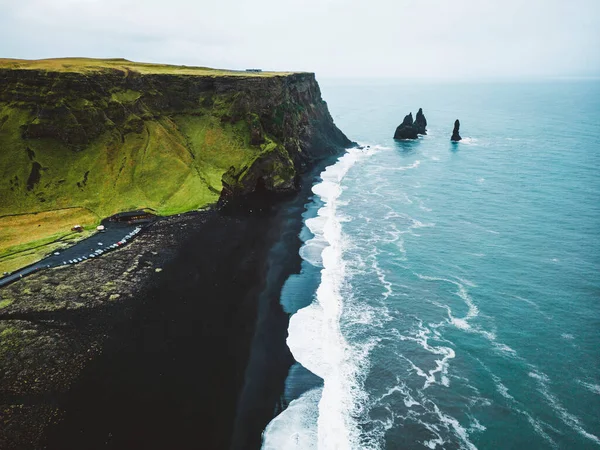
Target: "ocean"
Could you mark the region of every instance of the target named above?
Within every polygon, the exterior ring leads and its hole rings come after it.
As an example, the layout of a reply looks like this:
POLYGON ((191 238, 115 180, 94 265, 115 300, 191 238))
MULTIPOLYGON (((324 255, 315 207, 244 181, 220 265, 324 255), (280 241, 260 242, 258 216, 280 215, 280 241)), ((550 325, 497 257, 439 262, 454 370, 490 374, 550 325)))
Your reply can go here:
POLYGON ((305 204, 301 272, 288 278, 280 296, 283 309, 291 315, 287 343, 297 363, 290 369, 282 402, 286 406, 263 430, 263 448, 269 450, 302 449, 600 449, 600 146, 600 82, 585 80, 469 83, 321 80, 322 91, 338 127, 365 148, 349 150, 315 180, 312 198, 305 204), (408 112, 415 113, 421 106, 428 121, 428 134, 415 141, 393 141, 394 130, 408 112), (458 117, 463 141, 455 145, 448 140, 458 117))

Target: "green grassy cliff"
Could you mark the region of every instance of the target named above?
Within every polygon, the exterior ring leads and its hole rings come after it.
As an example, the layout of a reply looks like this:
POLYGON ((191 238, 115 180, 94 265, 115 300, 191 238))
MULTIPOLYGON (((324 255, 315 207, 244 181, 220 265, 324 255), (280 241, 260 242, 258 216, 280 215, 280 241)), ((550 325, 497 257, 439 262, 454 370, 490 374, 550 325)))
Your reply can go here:
POLYGON ((338 152, 351 143, 334 125, 313 74, 307 73, 254 73, 135 63, 123 60, 71 59, 31 61, 0 59, 0 271, 13 269, 31 262, 56 247, 58 241, 71 238, 70 221, 92 227, 103 218, 120 211, 149 208, 164 216, 214 204, 223 196, 247 194, 260 185, 277 192, 292 191, 298 173, 315 160, 338 152))

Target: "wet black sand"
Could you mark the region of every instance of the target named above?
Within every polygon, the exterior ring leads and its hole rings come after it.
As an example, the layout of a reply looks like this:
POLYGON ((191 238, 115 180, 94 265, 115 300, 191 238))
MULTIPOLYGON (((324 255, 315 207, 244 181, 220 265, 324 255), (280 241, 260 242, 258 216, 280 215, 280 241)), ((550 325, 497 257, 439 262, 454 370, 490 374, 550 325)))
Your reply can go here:
POLYGON ((219 213, 210 213, 190 218, 189 230, 178 239, 171 259, 163 262, 161 275, 138 298, 131 301, 133 310, 111 330, 100 354, 89 363, 67 393, 58 400, 64 413, 63 421, 47 428, 43 440, 43 447, 49 449, 139 449, 251 449, 260 447, 262 431, 278 409, 286 375, 293 360, 285 344, 288 318, 279 305, 279 293, 287 276, 300 268, 298 233, 302 225, 301 214, 316 170, 305 177, 303 190, 294 197, 277 201, 259 196, 251 203, 219 213))

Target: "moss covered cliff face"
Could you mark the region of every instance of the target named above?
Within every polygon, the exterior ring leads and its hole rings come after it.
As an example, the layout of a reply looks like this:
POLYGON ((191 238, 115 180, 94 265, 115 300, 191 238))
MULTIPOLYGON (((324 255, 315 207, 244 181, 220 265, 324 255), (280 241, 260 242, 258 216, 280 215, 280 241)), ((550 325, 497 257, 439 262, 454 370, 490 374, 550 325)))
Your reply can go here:
MULTIPOLYGON (((293 190, 296 175, 315 160, 338 152, 351 144, 333 122, 312 73, 253 73, 220 71, 208 69, 131 63, 124 60, 67 59, 39 61, 0 60, 0 216, 79 208, 100 218, 128 209, 151 208, 161 214, 170 214, 214 204, 220 197, 250 193, 259 185, 277 193, 293 190)), ((0 258, 11 254, 0 238, 0 258)), ((59 233, 69 230, 54 230, 48 223, 48 232, 59 233)))

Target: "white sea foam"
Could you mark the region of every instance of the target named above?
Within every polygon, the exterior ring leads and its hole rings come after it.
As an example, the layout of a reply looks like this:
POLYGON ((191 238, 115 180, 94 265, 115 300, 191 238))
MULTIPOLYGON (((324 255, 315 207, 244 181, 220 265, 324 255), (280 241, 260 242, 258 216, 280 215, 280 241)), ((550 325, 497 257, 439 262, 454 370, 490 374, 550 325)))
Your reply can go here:
POLYGON ((402 194, 401 192, 401 198, 400 198, 395 199, 398 200, 405 204, 407 204, 409 205, 413 203, 413 201, 409 198, 407 194, 403 192, 402 194))
POLYGON ((470 434, 485 431, 486 427, 473 417, 470 417, 470 423, 468 429, 461 425, 458 420, 442 411, 435 402, 425 396, 425 391, 416 391, 418 401, 413 398, 408 388, 401 381, 398 385, 392 388, 377 401, 383 400, 397 392, 403 393, 405 406, 408 408, 405 416, 397 414, 394 419, 402 419, 403 423, 416 423, 431 433, 431 438, 421 442, 427 448, 434 449, 439 447, 445 448, 448 443, 451 448, 456 448, 472 450, 476 450, 475 446, 470 439, 470 434), (458 441, 451 439, 453 435, 458 441))
MULTIPOLYGON (((539 435, 549 443, 552 448, 558 448, 556 442, 545 432, 544 428, 548 428, 556 431, 548 424, 538 419, 534 418, 531 414, 526 411, 524 411, 518 407, 519 403, 509 392, 508 388, 503 383, 500 377, 494 374, 479 358, 478 361, 487 372, 489 373, 493 380, 497 390, 512 406, 515 411, 525 416, 527 420, 537 434, 539 435)), ((536 372, 537 371, 533 371, 528 374, 533 378, 543 381, 548 379, 543 375, 536 372)))
POLYGON ((508 296, 516 299, 526 303, 534 307, 540 315, 541 315, 546 319, 551 321, 551 317, 546 314, 540 307, 537 303, 527 298, 520 296, 501 292, 502 295, 508 295, 508 296))
POLYGON ((302 246, 299 252, 301 257, 312 265, 316 267, 323 267, 322 262, 322 252, 326 245, 326 242, 318 239, 312 239, 302 246))
POLYGON ((384 287, 385 291, 382 294, 383 298, 386 299, 393 293, 392 284, 391 282, 387 281, 385 273, 379 266, 376 256, 373 259, 372 267, 375 271, 379 280, 384 287))
POLYGON ((377 171, 381 171, 386 172, 390 171, 394 172, 399 171, 404 171, 418 168, 420 166, 421 162, 420 160, 416 160, 415 162, 406 166, 393 167, 389 167, 383 166, 377 167, 377 171))
POLYGON ((396 170, 402 171, 411 169, 418 168, 421 163, 421 161, 420 160, 416 160, 413 164, 406 166, 397 168, 396 170))
POLYGON ((363 220, 365 220, 365 222, 370 223, 372 220, 373 219, 369 217, 362 214, 359 214, 358 217, 359 218, 363 220))
MULTIPOLYGON (((326 244, 321 253, 321 283, 317 289, 315 301, 292 316, 289 323, 287 343, 295 359, 306 368, 325 380, 323 389, 306 394, 293 404, 294 410, 287 409, 273 420, 263 433, 263 449, 285 448, 312 448, 341 450, 365 447, 357 444, 359 430, 353 415, 362 407, 361 399, 365 394, 359 388, 359 376, 367 361, 368 352, 377 343, 373 341, 359 349, 351 348, 340 331, 340 316, 344 307, 341 293, 346 277, 345 263, 342 257, 345 246, 341 225, 342 220, 337 210, 342 192, 341 181, 352 166, 360 159, 378 152, 378 147, 367 150, 351 149, 333 165, 321 173, 322 182, 315 185, 312 190, 324 203, 315 218, 306 220, 307 226, 315 237, 305 243, 306 247, 326 244), (316 421, 297 416, 313 414, 308 406, 310 402, 318 411, 316 421), (297 446, 294 441, 306 442, 307 447, 297 446)), ((368 315, 355 314, 355 320, 361 322, 369 319, 368 315)), ((301 251, 301 257, 308 256, 314 261, 310 250, 301 251)))
POLYGON ((456 277, 457 281, 444 278, 427 276, 416 273, 414 274, 421 279, 428 281, 435 281, 446 282, 455 285, 458 289, 454 294, 461 298, 468 308, 466 315, 462 317, 454 317, 451 306, 432 301, 431 303, 441 308, 446 309, 448 317, 447 322, 459 329, 466 332, 480 335, 487 339, 498 352, 505 356, 512 358, 518 358, 517 352, 509 346, 497 340, 495 332, 486 330, 478 326, 474 326, 469 322, 479 316, 479 309, 472 299, 468 292, 467 287, 477 287, 474 283, 464 278, 456 277))
POLYGON ((411 408, 411 407, 416 405, 420 405, 420 403, 414 399, 410 392, 410 390, 402 380, 398 377, 396 377, 396 381, 398 384, 387 390, 387 392, 377 399, 376 399, 375 403, 379 404, 385 399, 397 393, 401 394, 404 403, 407 408, 411 408))
MULTIPOLYGON (((406 385, 406 376, 396 376, 396 383, 381 396, 375 399, 375 403, 381 408, 389 403, 398 406, 397 400, 387 400, 393 396, 400 396, 406 408, 404 415, 399 414, 396 409, 396 421, 400 420, 405 424, 415 423, 432 433, 427 439, 421 442, 425 447, 433 449, 438 448, 457 448, 475 450, 475 446, 470 439, 470 434, 483 432, 487 428, 475 418, 470 415, 468 428, 462 425, 458 420, 442 410, 432 399, 427 397, 428 389, 412 389, 406 385)), ((428 335, 431 340, 435 336, 436 340, 440 338, 436 330, 427 330, 423 323, 417 319, 419 323, 419 330, 408 336, 401 335, 397 330, 395 334, 399 339, 423 343, 428 335)), ((407 361, 416 374, 425 378, 431 380, 431 373, 418 367, 408 359, 406 355, 398 354, 399 357, 407 361)), ((442 349, 426 343, 431 353, 443 353, 442 349)), ((488 401, 479 397, 479 401, 483 400, 482 405, 491 405, 488 401)), ((480 395, 476 388, 472 387, 478 395, 480 395)))
POLYGON ((477 448, 469 439, 469 434, 467 430, 454 418, 440 411, 437 405, 433 404, 434 409, 440 421, 454 431, 456 435, 461 441, 461 448, 465 448, 469 450, 477 450, 477 448))
POLYGON ((400 334, 398 337, 402 340, 406 340, 413 341, 432 354, 442 356, 442 359, 435 359, 435 367, 429 370, 424 370, 413 363, 410 359, 403 355, 398 355, 409 363, 417 375, 425 379, 423 389, 426 389, 433 384, 439 383, 447 387, 450 383, 448 375, 449 363, 456 356, 454 351, 451 347, 430 345, 429 341, 432 331, 419 322, 419 329, 408 336, 400 334), (439 373, 439 379, 435 377, 439 373))
POLYGON ((454 293, 462 299, 468 308, 467 314, 462 318, 455 318, 452 314, 450 307, 446 306, 448 312, 450 324, 451 323, 458 328, 464 330, 472 329, 468 321, 479 315, 479 310, 469 295, 468 292, 463 283, 445 278, 428 276, 417 273, 414 274, 421 279, 428 281, 437 281, 449 283, 454 285, 459 289, 454 293))
POLYGON ((534 431, 547 441, 548 441, 552 448, 559 448, 555 442, 545 431, 543 427, 543 423, 540 421, 532 417, 529 413, 520 410, 516 410, 525 416, 532 427, 533 427, 534 431))
POLYGON ((504 295, 508 295, 511 297, 522 301, 536 308, 537 309, 539 309, 539 305, 533 301, 529 299, 519 296, 510 294, 506 294, 504 295))
POLYGON ((265 450, 310 450, 318 448, 317 431, 318 408, 317 407, 323 389, 319 387, 308 391, 299 398, 292 401, 285 410, 270 422, 263 433, 264 444, 262 448, 265 450))
POLYGON ((528 373, 528 375, 538 381, 538 390, 557 415, 562 421, 564 423, 582 436, 594 442, 595 444, 600 445, 600 438, 597 436, 585 430, 578 417, 568 411, 551 392, 548 385, 550 381, 547 375, 537 370, 532 366, 532 371, 528 373))
POLYGON ((592 392, 598 395, 600 395, 600 385, 586 382, 581 380, 577 380, 579 384, 580 384, 585 387, 592 392))
POLYGON ((517 351, 505 344, 500 342, 496 342, 495 339, 493 343, 495 349, 502 353, 515 357, 517 356, 517 351))
POLYGON ((492 377, 494 381, 497 391, 506 399, 514 401, 514 397, 510 394, 508 388, 504 385, 499 377, 493 374, 491 374, 492 377))
POLYGON ((385 220, 402 217, 400 214, 390 209, 391 210, 387 212, 383 218, 385 220))
POLYGON ((419 203, 419 209, 420 209, 426 212, 432 212, 432 209, 427 207, 424 203, 422 199, 418 197, 415 197, 415 198, 419 203))
POLYGON ((421 421, 418 422, 437 437, 423 442, 423 445, 431 449, 435 449, 438 445, 441 446, 446 442, 439 433, 439 428, 435 425, 431 424, 421 421))
POLYGON ((418 220, 411 217, 408 217, 412 222, 408 229, 412 229, 423 228, 435 227, 435 223, 430 222, 426 223, 424 223, 418 220))
POLYGON ((463 137, 459 142, 460 144, 473 145, 477 145, 478 141, 479 143, 478 139, 470 137, 463 137))
POLYGON ((532 371, 528 373, 528 376, 537 380, 541 383, 546 383, 549 381, 548 377, 544 374, 536 371, 532 371))
POLYGON ((470 427, 469 430, 471 432, 481 432, 486 430, 487 428, 479 422, 476 418, 472 417, 471 418, 472 422, 470 427))

